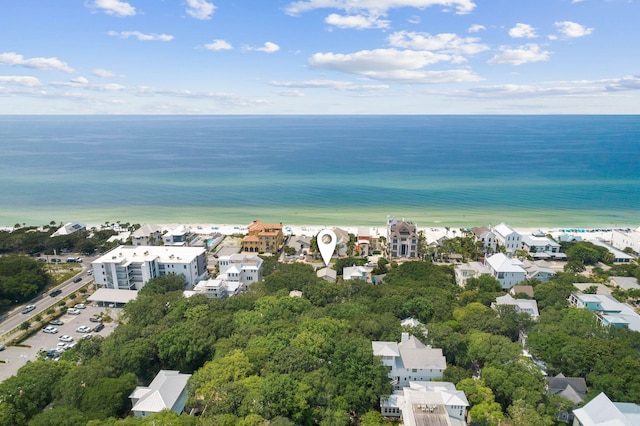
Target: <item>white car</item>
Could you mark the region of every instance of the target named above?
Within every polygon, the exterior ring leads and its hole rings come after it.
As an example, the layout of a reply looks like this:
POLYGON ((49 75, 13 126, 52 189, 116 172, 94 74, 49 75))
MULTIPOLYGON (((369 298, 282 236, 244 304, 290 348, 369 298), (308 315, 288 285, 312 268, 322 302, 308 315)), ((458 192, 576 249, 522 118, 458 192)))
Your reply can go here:
POLYGON ((77 304, 73 307, 76 309, 84 309, 86 308, 85 304, 77 304))
POLYGON ((80 315, 81 313, 82 312, 78 309, 74 308, 71 308, 67 310, 67 313, 73 315, 80 315))
POLYGON ((59 337, 59 340, 62 342, 72 342, 74 340, 73 337, 72 337, 68 335, 63 335, 59 337))
POLYGON ((76 332, 81 333, 89 333, 91 330, 91 328, 87 326, 83 325, 84 326, 78 326, 80 327, 76 328, 76 332))
POLYGON ((58 333, 58 329, 52 326, 48 326, 46 327, 45 327, 41 330, 45 333, 54 334, 58 333))
POLYGON ((81 337, 81 339, 85 340, 88 339, 92 338, 92 334, 88 333, 90 334, 86 334, 81 337))

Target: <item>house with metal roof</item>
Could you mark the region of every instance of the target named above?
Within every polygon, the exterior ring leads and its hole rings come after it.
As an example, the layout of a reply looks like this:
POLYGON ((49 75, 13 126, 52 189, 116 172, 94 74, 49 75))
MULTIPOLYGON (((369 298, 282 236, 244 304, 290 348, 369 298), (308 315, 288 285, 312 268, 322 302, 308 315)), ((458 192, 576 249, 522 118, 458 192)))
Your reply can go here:
POLYGON ((526 271, 523 267, 523 264, 519 259, 511 258, 502 253, 498 253, 485 259, 485 263, 491 270, 493 275, 500 283, 503 289, 507 290, 526 279, 526 271))
POLYGON ((640 285, 638 283, 638 279, 634 277, 630 277, 610 276, 609 279, 610 284, 618 287, 623 290, 629 290, 633 289, 635 290, 640 289, 640 285))
POLYGON ((381 412, 385 417, 396 418, 402 418, 402 424, 406 426, 441 425, 446 426, 466 426, 469 403, 464 392, 456 389, 454 383, 446 382, 412 381, 407 386, 395 391, 387 398, 381 401, 381 412))
POLYGON ((496 226, 492 229, 500 245, 505 248, 506 252, 511 254, 515 253, 516 250, 521 249, 522 238, 520 234, 504 222, 496 226))
POLYGON ((635 426, 640 425, 640 405, 632 403, 612 402, 605 393, 601 393, 584 406, 580 408, 573 410, 574 418, 573 426, 635 426))
POLYGON ((367 278, 368 270, 363 266, 354 266, 348 267, 343 268, 343 280, 353 280, 358 279, 366 282, 367 278))
POLYGON ((171 410, 179 414, 183 411, 187 397, 187 383, 191 375, 189 374, 183 374, 178 371, 168 370, 161 370, 147 387, 137 386, 129 396, 132 402, 132 412, 135 417, 147 417, 154 413, 157 413, 165 409, 171 410))
POLYGON ((510 294, 507 294, 503 296, 496 297, 496 301, 492 304, 492 308, 496 308, 498 306, 514 306, 516 311, 517 312, 521 312, 529 314, 535 321, 539 317, 539 313, 536 300, 530 299, 517 299, 513 298, 510 294))
POLYGON ((401 343, 374 341, 372 342, 373 354, 381 358, 384 365, 390 367, 389 376, 394 389, 399 390, 409 385, 410 381, 426 381, 442 379, 443 372, 446 368, 446 360, 440 348, 434 348, 424 344, 414 336, 406 332, 402 334, 401 343))

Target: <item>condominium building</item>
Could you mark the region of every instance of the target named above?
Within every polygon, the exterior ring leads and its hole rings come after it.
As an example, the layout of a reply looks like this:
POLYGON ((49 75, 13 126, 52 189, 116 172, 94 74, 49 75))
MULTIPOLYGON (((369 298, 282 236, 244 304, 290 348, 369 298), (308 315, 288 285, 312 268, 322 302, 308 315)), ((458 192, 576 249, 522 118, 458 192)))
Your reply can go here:
POLYGON ((92 262, 93 272, 96 285, 100 287, 113 289, 140 290, 150 279, 174 273, 184 276, 187 288, 191 288, 199 281, 207 277, 207 264, 205 248, 195 247, 141 246, 119 246, 92 262))

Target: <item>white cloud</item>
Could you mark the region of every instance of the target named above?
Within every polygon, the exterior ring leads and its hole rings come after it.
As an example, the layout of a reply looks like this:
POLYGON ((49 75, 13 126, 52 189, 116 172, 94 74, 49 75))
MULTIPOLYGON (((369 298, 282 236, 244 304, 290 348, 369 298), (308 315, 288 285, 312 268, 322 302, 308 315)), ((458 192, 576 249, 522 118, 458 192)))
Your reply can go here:
POLYGON ((487 62, 490 64, 502 64, 521 65, 530 62, 548 61, 550 55, 550 51, 541 51, 539 46, 536 44, 529 44, 512 49, 505 47, 500 47, 501 53, 496 55, 487 62))
POLYGON ((298 90, 281 90, 283 91, 279 91, 273 92, 276 94, 280 96, 287 97, 305 97, 304 93, 298 90))
POLYGON ((481 78, 466 70, 426 71, 421 70, 424 66, 451 60, 451 56, 425 51, 418 51, 390 49, 378 49, 361 51, 350 54, 316 53, 308 60, 312 67, 365 76, 372 79, 394 81, 409 83, 428 83, 476 81, 481 78))
POLYGON ((367 14, 384 16, 391 9, 407 7, 414 7, 420 9, 427 8, 433 6, 441 6, 444 8, 455 7, 458 14, 463 14, 470 13, 476 6, 472 0, 305 0, 290 3, 285 9, 286 13, 294 15, 318 9, 331 8, 341 10, 350 13, 362 11, 366 11, 367 14))
POLYGON ((374 91, 385 90, 390 87, 387 85, 359 85, 349 81, 333 80, 306 80, 302 81, 270 81, 269 84, 276 87, 299 88, 327 88, 342 91, 374 91))
POLYGON ((29 87, 34 87, 42 85, 38 78, 30 76, 0 76, 0 84, 4 83, 29 87))
POLYGON ((196 19, 205 20, 211 19, 212 16, 216 7, 213 3, 208 2, 205 0, 187 0, 187 4, 188 6, 186 11, 188 15, 196 19))
POLYGON ((24 67, 42 70, 55 70, 69 73, 74 72, 74 69, 70 67, 67 63, 53 57, 47 58, 39 57, 26 59, 21 55, 14 52, 0 53, 0 64, 15 66, 24 66, 24 67))
POLYGON ((251 51, 258 51, 268 53, 272 53, 276 52, 280 50, 280 48, 277 44, 268 41, 268 42, 263 43, 265 44, 261 47, 256 47, 246 46, 245 45, 244 50, 251 51))
POLYGON ((119 32, 113 31, 109 31, 108 35, 125 39, 132 37, 134 37, 141 41, 170 41, 174 38, 172 35, 162 34, 157 34, 151 33, 147 34, 137 31, 125 31, 119 32))
POLYGON ((531 25, 522 23, 517 23, 515 27, 511 28, 509 31, 509 35, 513 38, 533 38, 537 37, 535 30, 531 25))
POLYGON ((116 75, 113 72, 105 69, 101 69, 97 68, 99 69, 94 69, 92 72, 92 74, 99 77, 106 78, 114 77, 116 75))
POLYGON ((478 24, 473 24, 475 25, 471 25, 468 30, 469 33, 475 33, 486 29, 485 26, 478 24))
POLYGON ((451 33, 445 33, 434 35, 427 33, 402 31, 391 34, 388 38, 389 45, 396 47, 408 48, 414 50, 435 51, 439 51, 461 55, 473 55, 488 50, 488 46, 478 43, 479 39, 471 37, 463 38, 451 33))
POLYGON ((586 27, 577 23, 570 21, 564 21, 562 22, 555 22, 555 26, 557 27, 559 32, 565 37, 570 38, 577 38, 582 37, 588 35, 592 33, 594 29, 586 27))
POLYGON ((136 9, 128 3, 118 0, 95 0, 86 4, 90 7, 101 9, 107 14, 121 17, 132 16, 136 15, 136 9))
POLYGON ((633 91, 640 90, 640 76, 627 76, 610 82, 605 86, 607 91, 633 91))
POLYGON ((217 51, 228 50, 232 49, 232 45, 226 41, 221 39, 216 39, 211 43, 205 44, 204 47, 209 50, 217 51))
POLYGON ((330 25, 345 29, 345 28, 356 29, 369 29, 373 28, 377 29, 384 28, 388 28, 390 22, 387 20, 380 20, 377 16, 349 15, 345 16, 336 14, 331 14, 325 18, 325 22, 330 25))

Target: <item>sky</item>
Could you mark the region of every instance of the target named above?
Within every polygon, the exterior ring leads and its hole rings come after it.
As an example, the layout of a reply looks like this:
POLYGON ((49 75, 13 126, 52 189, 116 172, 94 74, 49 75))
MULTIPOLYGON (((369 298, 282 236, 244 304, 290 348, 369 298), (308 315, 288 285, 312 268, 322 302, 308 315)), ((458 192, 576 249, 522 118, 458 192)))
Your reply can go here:
POLYGON ((1 0, 0 5, 0 114, 640 114, 640 0, 123 0, 1 0))

